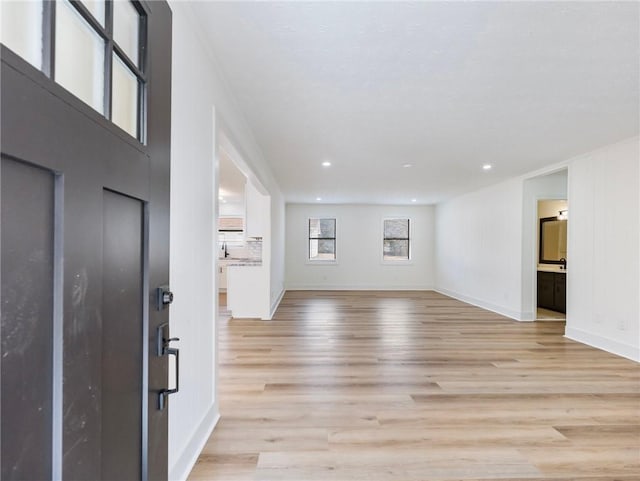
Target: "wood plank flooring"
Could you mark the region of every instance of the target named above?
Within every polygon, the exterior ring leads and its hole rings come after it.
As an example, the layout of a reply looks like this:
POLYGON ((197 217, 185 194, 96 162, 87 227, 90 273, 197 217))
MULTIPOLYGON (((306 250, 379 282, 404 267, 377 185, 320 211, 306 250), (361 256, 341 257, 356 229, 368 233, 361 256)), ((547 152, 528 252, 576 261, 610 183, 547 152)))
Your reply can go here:
POLYGON ((566 321, 566 315, 567 314, 539 307, 537 307, 536 316, 536 320, 559 320, 566 321))
POLYGON ((338 481, 530 480, 640 480, 640 364, 564 339, 564 322, 519 323, 433 292, 300 292, 287 292, 273 321, 220 319, 219 340, 221 419, 192 472, 189 480, 225 481, 246 480, 338 481))

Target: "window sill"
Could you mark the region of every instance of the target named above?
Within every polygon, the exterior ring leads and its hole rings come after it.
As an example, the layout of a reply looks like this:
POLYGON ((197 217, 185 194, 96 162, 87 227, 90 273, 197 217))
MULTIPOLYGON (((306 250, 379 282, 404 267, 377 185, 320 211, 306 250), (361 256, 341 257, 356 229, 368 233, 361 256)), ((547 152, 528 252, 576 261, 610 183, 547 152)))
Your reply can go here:
POLYGON ((332 265, 338 265, 338 261, 336 260, 307 260, 305 264, 308 265, 325 265, 323 266, 332 265))
POLYGON ((407 259, 409 260, 384 260, 380 261, 381 266, 382 265, 389 266, 409 266, 414 264, 413 260, 411 259, 407 259))

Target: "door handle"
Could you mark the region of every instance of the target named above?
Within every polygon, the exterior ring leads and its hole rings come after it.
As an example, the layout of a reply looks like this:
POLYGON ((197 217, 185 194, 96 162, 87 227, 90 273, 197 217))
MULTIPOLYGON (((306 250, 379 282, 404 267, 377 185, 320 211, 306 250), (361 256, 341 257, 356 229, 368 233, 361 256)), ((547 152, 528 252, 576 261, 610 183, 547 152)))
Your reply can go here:
POLYGON ((159 392, 158 399, 158 407, 160 411, 164 410, 166 403, 166 399, 169 395, 174 394, 179 392, 179 375, 180 371, 179 366, 179 349, 175 348, 169 347, 169 343, 173 341, 179 341, 179 338, 173 337, 175 338, 163 339, 163 344, 162 355, 175 356, 176 363, 175 366, 176 377, 175 378, 175 388, 171 389, 164 389, 159 392))

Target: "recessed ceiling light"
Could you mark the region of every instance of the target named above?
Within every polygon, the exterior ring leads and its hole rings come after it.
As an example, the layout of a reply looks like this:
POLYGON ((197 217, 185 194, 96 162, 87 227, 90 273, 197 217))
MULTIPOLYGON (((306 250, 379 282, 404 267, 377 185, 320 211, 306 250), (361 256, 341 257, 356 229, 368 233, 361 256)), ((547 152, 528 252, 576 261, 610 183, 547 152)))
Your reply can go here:
POLYGON ((487 171, 492 169, 492 165, 490 164, 485 164, 482 166, 483 170, 487 171))
POLYGON ((220 199, 221 201, 225 199, 224 198, 221 194, 219 197, 219 201, 220 199))
POLYGON ((409 168, 413 167, 413 164, 411 163, 405 163, 401 166, 404 168, 409 168))
POLYGON ((331 162, 327 161, 323 161, 321 165, 324 167, 328 167, 332 165, 331 162))
POLYGON ((320 201, 323 199, 320 197, 316 197, 316 201, 320 201))
POLYGON ((417 200, 416 198, 412 198, 414 199, 410 199, 412 200, 410 201, 414 203, 418 201, 417 200))

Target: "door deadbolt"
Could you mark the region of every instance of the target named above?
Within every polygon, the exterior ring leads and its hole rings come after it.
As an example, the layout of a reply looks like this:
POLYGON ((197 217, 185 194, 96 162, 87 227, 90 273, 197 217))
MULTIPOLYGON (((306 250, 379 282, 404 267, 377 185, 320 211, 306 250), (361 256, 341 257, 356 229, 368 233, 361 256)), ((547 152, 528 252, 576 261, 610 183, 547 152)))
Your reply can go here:
POLYGON ((163 292, 162 296, 162 301, 163 305, 169 304, 173 302, 173 296, 174 296, 172 292, 163 292))
POLYGON ((164 308, 172 303, 174 299, 174 294, 170 291, 169 286, 161 286, 157 288, 157 308, 159 311, 164 309, 164 308))

